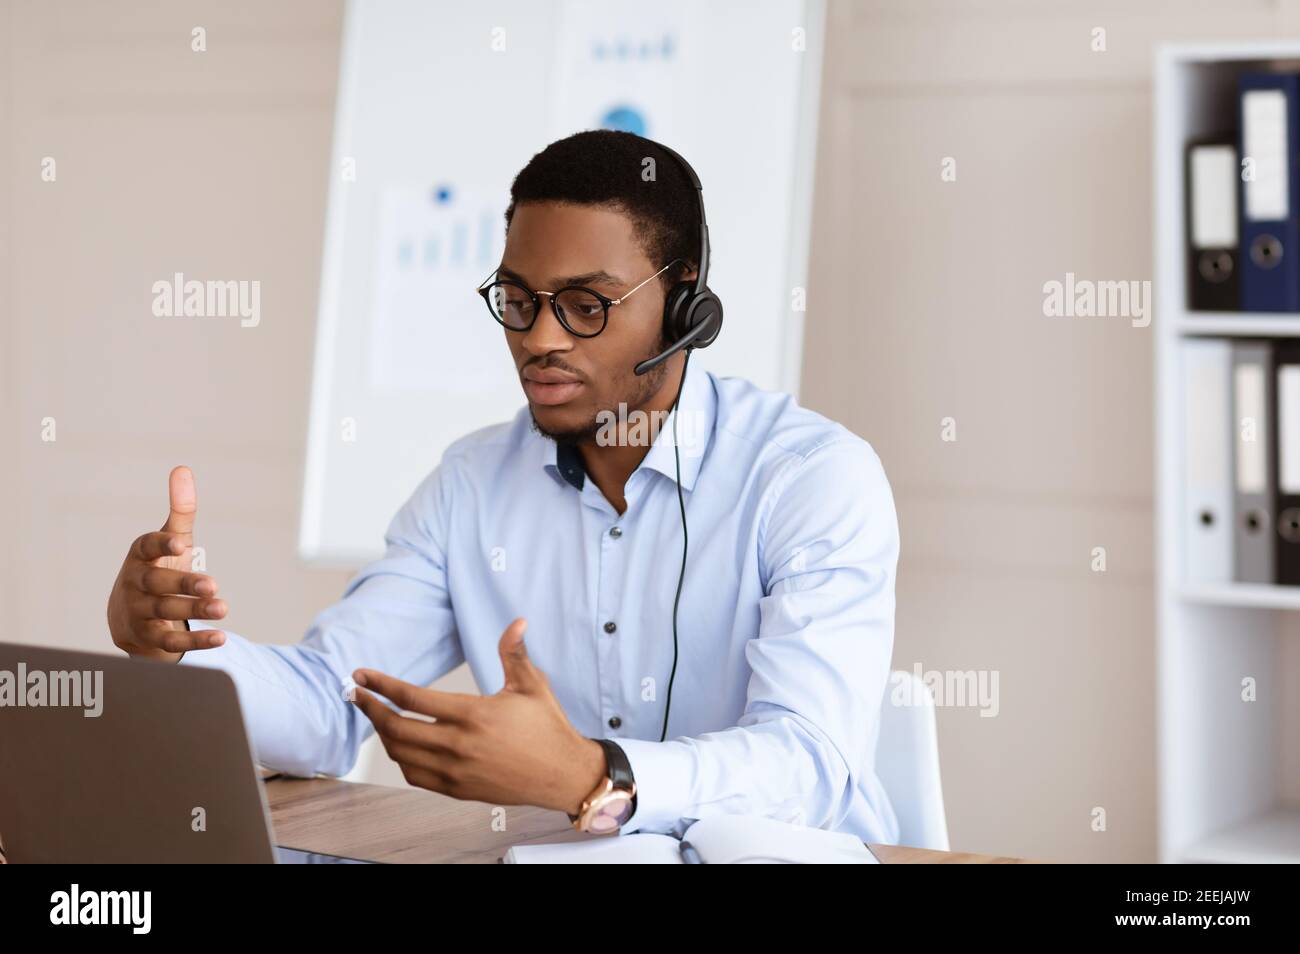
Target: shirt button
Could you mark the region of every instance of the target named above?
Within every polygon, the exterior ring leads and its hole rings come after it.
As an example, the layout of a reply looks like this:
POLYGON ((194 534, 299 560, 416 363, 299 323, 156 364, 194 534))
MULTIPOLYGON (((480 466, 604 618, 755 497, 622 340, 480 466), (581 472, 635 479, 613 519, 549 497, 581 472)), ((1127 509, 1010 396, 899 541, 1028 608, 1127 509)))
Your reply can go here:
POLYGON ((622 537, 622 530, 619 526, 614 526, 609 530, 609 534, 611 537, 616 539, 622 537))
POLYGON ((612 717, 608 720, 608 725, 614 729, 618 729, 621 725, 621 718, 616 715, 612 717))
POLYGON ((604 624, 604 632, 611 634, 615 632, 617 628, 616 623, 612 621, 609 621, 604 624))

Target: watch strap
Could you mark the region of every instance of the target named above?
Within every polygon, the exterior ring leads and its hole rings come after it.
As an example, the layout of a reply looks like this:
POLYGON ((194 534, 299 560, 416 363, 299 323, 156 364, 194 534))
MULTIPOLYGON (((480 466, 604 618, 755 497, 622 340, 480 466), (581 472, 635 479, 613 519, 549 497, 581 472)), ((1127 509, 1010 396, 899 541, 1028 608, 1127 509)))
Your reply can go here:
POLYGON ((632 791, 634 787, 633 773, 625 752, 616 742, 608 739, 598 739, 597 741, 605 751, 608 773, 614 787, 628 791, 632 791))

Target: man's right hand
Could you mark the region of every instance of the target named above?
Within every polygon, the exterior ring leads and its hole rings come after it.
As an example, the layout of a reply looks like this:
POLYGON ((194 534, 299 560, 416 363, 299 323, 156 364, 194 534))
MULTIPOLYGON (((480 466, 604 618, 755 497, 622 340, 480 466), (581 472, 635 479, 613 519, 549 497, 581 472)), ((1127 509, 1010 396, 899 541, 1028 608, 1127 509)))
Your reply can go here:
POLYGON ((114 645, 134 656, 177 662, 186 651, 217 647, 224 643, 224 633, 216 630, 188 631, 183 619, 221 619, 228 610, 224 601, 216 598, 218 588, 216 580, 206 574, 191 572, 194 516, 198 507, 194 476, 187 466, 173 468, 169 478, 170 514, 161 531, 146 533, 134 541, 111 591, 106 612, 114 645))

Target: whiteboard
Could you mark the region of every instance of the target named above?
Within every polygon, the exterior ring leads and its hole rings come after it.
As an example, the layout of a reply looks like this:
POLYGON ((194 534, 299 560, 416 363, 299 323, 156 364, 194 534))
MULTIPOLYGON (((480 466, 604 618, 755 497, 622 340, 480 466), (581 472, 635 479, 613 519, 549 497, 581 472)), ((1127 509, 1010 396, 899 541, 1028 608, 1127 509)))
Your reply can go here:
POLYGON ((824 17, 822 0, 663 0, 653 5, 605 0, 556 0, 455 4, 410 0, 352 0, 346 7, 320 289, 299 545, 302 559, 317 565, 357 567, 383 553, 383 533, 393 515, 454 440, 481 427, 510 419, 526 403, 502 332, 472 290, 500 263, 510 183, 532 156, 554 140, 588 128, 624 128, 665 143, 687 158, 703 182, 711 242, 710 286, 724 302, 726 323, 716 343, 691 358, 718 374, 745 377, 762 387, 798 394, 803 315, 797 289, 805 286, 824 17), (501 137, 499 119, 509 116, 511 135, 501 137))

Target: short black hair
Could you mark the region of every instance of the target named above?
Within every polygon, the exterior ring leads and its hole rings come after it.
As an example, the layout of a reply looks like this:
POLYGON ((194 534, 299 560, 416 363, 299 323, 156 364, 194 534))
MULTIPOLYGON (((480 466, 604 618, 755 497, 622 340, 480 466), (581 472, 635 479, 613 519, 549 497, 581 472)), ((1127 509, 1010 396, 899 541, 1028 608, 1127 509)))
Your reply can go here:
POLYGON ((666 289, 699 264, 700 241, 698 193, 681 165, 653 141, 629 132, 602 129, 582 131, 556 141, 532 157, 516 177, 511 188, 511 201, 505 213, 507 231, 518 203, 548 201, 608 207, 631 217, 642 249, 657 269, 678 258, 683 261, 659 276, 666 289), (646 158, 654 159, 654 179, 648 181, 643 176, 646 158))

